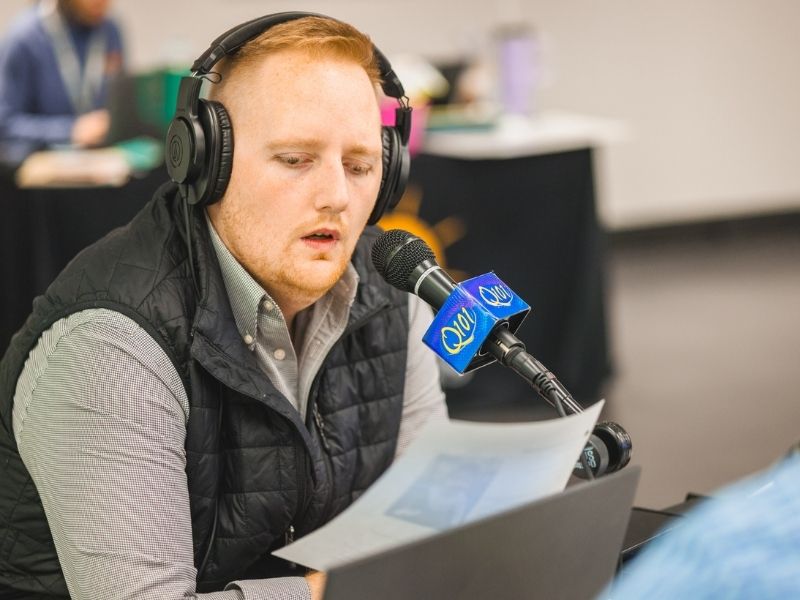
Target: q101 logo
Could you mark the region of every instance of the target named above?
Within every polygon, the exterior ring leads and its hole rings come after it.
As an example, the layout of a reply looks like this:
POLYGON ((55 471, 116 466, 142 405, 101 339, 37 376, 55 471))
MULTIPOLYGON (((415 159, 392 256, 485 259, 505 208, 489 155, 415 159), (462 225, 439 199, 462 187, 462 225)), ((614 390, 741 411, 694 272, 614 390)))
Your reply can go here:
POLYGON ((514 317, 517 326, 531 308, 492 272, 467 280, 457 285, 436 315, 431 325, 423 337, 423 341, 443 360, 460 374, 487 363, 491 360, 473 361, 479 353, 480 348, 498 322, 506 321, 514 317))

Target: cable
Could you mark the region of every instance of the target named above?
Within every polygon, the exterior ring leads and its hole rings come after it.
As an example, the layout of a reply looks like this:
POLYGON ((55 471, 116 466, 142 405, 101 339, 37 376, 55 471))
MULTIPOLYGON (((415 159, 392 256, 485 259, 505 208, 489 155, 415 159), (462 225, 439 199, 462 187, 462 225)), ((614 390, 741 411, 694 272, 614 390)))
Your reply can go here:
POLYGON ((190 203, 188 198, 190 191, 188 187, 184 184, 179 184, 179 193, 182 199, 182 206, 184 217, 185 238, 187 247, 190 274, 197 299, 199 303, 200 292, 195 273, 195 267, 193 253, 193 249, 191 229, 191 219, 194 205, 190 203))
MULTIPOLYGON (((495 330, 495 336, 491 343, 484 344, 485 351, 491 354, 502 364, 511 369, 529 383, 543 399, 554 407, 562 418, 567 416, 566 406, 571 414, 577 414, 583 412, 583 408, 574 399, 556 377, 531 355, 526 352, 524 344, 509 331, 504 325, 495 330)), ((595 476, 588 463, 584 450, 582 448, 579 459, 588 480, 593 480, 595 476)))
MULTIPOLYGON (((215 538, 218 521, 218 517, 221 491, 222 487, 222 465, 223 461, 220 453, 218 453, 218 485, 217 492, 214 499, 214 508, 212 525, 208 540, 207 548, 198 570, 196 579, 199 582, 203 574, 210 556, 215 538)), ((217 436, 218 444, 221 439, 223 409, 220 401, 218 408, 217 431, 217 436)))

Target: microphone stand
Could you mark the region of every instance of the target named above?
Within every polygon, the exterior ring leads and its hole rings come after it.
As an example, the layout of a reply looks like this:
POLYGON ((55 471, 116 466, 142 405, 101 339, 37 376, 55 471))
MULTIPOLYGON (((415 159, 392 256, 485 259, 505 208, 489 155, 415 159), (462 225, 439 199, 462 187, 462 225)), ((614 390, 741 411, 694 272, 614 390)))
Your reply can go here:
MULTIPOLYGON (((433 251, 420 239, 403 230, 394 229, 387 232, 373 244, 372 253, 373 265, 389 284, 402 290, 416 294, 438 311, 448 299, 456 286, 451 277, 437 265, 433 251)), ((525 351, 525 345, 510 332, 506 321, 496 326, 481 347, 480 355, 489 355, 514 371, 529 383, 543 399, 555 407, 561 417, 582 412, 582 408, 550 371, 525 351)), ((596 426, 581 454, 579 463, 572 472, 576 475, 588 479, 622 468, 629 460, 631 447, 630 438, 625 430, 615 423, 605 422, 596 426), (614 450, 614 461, 610 459, 614 450)))
MULTIPOLYGON (((500 324, 482 347, 482 351, 491 355, 499 362, 512 370, 529 383, 544 400, 553 406, 562 417, 583 412, 583 408, 575 401, 567 390, 549 370, 526 351, 525 344, 509 331, 506 324, 500 324)), ((595 451, 607 460, 609 454, 606 441, 593 434, 589 443, 580 454, 580 462, 582 473, 577 466, 574 472, 577 476, 591 480, 595 478, 595 474, 589 463, 588 452, 591 456, 600 476, 603 474, 594 456, 595 451), (603 448, 598 447, 598 443, 603 445, 603 448)), ((631 445, 629 436, 621 426, 611 422, 601 424, 617 445, 622 454, 619 463, 611 470, 617 470, 626 465, 629 459, 631 445)))

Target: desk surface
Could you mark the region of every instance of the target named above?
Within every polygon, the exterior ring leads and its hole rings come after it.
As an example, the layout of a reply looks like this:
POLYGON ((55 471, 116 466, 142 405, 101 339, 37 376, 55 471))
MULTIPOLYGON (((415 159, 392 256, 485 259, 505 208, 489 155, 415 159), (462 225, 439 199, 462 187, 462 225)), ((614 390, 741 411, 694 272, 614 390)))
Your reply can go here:
POLYGON ((423 147, 424 154, 463 159, 505 159, 568 151, 614 143, 625 140, 629 135, 626 125, 620 121, 559 111, 547 111, 533 118, 509 115, 500 118, 496 126, 485 130, 453 130, 427 132, 423 147))

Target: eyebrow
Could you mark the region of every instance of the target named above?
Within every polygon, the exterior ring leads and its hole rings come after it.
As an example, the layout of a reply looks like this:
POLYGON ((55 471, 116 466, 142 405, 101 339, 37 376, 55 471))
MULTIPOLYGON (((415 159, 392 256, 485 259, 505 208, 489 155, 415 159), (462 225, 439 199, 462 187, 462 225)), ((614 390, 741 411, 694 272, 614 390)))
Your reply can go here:
MULTIPOLYGON (((326 143, 322 138, 286 138, 274 140, 268 143, 265 147, 270 151, 294 148, 305 150, 317 151, 323 148, 326 143)), ((357 143, 347 147, 347 154, 370 157, 379 156, 382 154, 382 148, 378 146, 371 147, 365 144, 357 143)))

